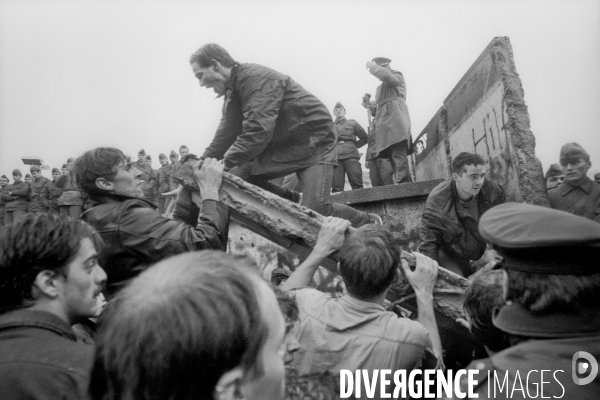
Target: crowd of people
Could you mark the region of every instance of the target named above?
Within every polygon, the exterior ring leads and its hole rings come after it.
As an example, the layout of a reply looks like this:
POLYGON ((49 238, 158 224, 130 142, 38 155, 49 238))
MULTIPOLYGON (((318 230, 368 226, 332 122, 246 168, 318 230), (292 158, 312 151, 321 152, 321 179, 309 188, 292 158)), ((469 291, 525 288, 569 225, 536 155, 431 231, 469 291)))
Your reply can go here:
MULTIPOLYGON (((341 370, 443 370, 447 367, 433 297, 440 265, 471 280, 464 302, 464 318, 455 322, 466 327, 488 357, 474 361, 466 368, 478 370, 478 398, 489 398, 490 372, 514 382, 530 370, 563 371, 552 380, 526 380, 527 394, 545 384, 542 393, 557 398, 597 398, 600 394, 598 371, 571 380, 571 358, 580 352, 600 360, 600 273, 594 261, 600 257, 600 184, 586 176, 591 164, 589 154, 575 142, 563 145, 559 157, 562 183, 548 191, 551 208, 507 202, 502 186, 487 177, 485 160, 478 154, 462 153, 454 156, 452 176, 431 190, 419 226, 422 240, 412 265, 401 256, 401 248, 381 217, 328 201, 337 167, 353 175, 353 164, 337 154, 356 156, 356 149, 345 142, 355 134, 359 147, 365 144, 365 131, 347 119, 342 104, 335 104, 335 123, 322 103, 288 76, 261 65, 236 63, 222 46, 207 44, 192 55, 189 65, 201 85, 224 97, 223 117, 212 142, 199 159, 189 158, 186 145, 169 155, 159 154, 160 170, 152 170, 150 157, 141 149, 135 162, 116 147, 93 148, 65 165, 52 181, 41 179, 40 168, 32 167, 32 183, 21 182, 21 172, 14 173, 11 185, 3 175, 1 196, 6 216, 0 234, 0 392, 2 399, 267 399, 300 398, 286 390, 286 375, 339 377, 341 370), (280 268, 270 281, 250 259, 226 253, 231 211, 218 200, 225 170, 288 200, 300 203, 326 216, 311 254, 291 272, 280 268), (318 266, 335 251, 343 287, 341 297, 322 292, 312 287, 318 266), (412 287, 417 311, 413 319, 386 309, 388 291, 402 278, 412 287), (200 191, 176 185, 170 176, 186 162, 200 191), (299 179, 292 188, 276 180, 292 175, 299 179)), ((374 142, 373 157, 389 160, 396 182, 410 182, 406 157, 411 143, 404 79, 389 67, 389 59, 377 58, 366 65, 382 82, 375 103, 365 98, 364 106, 375 111, 375 136, 387 126, 400 126, 401 135, 374 142)), ((306 395, 312 398, 340 398, 339 379, 326 395, 318 387, 306 395)), ((514 386, 498 398, 515 398, 514 386)), ((558 177, 552 167, 547 180, 558 177)), ((378 398, 384 383, 376 382, 378 398)))

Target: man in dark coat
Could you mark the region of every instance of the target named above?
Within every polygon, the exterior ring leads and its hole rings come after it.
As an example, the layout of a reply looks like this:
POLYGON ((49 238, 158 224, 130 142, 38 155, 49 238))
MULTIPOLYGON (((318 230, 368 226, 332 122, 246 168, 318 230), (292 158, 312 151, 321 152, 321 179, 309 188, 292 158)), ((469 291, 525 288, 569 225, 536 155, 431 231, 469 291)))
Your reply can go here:
POLYGON ((5 220, 5 201, 3 200, 3 196, 7 191, 9 180, 7 176, 3 174, 0 178, 0 227, 4 226, 5 220))
POLYGON ((102 245, 102 239, 89 225, 80 220, 45 213, 40 215, 30 214, 10 226, 6 226, 0 234, 0 382, 0 393, 3 400, 82 399, 86 397, 93 356, 93 346, 78 342, 71 326, 88 318, 97 316, 100 310, 98 300, 106 280, 106 273, 98 264, 98 258, 102 245))
POLYGON ((57 168, 52 168, 52 174, 53 180, 46 183, 42 191, 41 197, 44 204, 47 208, 49 213, 58 215, 59 211, 58 200, 62 194, 62 189, 56 186, 58 179, 62 176, 61 171, 57 168))
POLYGON ((157 212, 155 204, 145 199, 142 187, 141 173, 120 150, 113 148, 98 148, 87 152, 77 160, 72 173, 82 191, 97 205, 82 214, 82 219, 94 226, 104 239, 106 246, 100 257, 100 263, 108 273, 107 288, 111 294, 117 291, 130 279, 152 264, 175 254, 204 249, 226 250, 229 216, 229 209, 219 202, 219 188, 221 183, 223 167, 218 161, 210 158, 205 159, 202 168, 194 167, 195 175, 201 194, 192 193, 188 190, 182 190, 178 196, 173 219, 165 218, 157 212))
POLYGON ((561 210, 593 220, 600 223, 600 184, 591 179, 586 175, 591 165, 590 157, 587 152, 577 143, 568 143, 562 146, 560 154, 560 162, 565 178, 561 185, 549 191, 548 194, 551 206, 556 209, 561 210))
POLYGON ((368 138, 367 134, 361 126, 354 120, 345 118, 346 110, 339 101, 334 108, 334 114, 336 118, 333 126, 337 141, 338 153, 338 164, 334 169, 332 187, 332 192, 340 192, 344 190, 346 174, 352 189, 358 189, 363 188, 362 169, 359 161, 360 157, 358 149, 364 146, 368 142, 368 138))
POLYGON ((375 110, 375 145, 373 150, 376 157, 388 158, 394 171, 396 183, 412 182, 407 155, 412 154, 411 123, 406 101, 406 86, 402 73, 391 69, 390 64, 391 60, 383 57, 377 57, 367 63, 368 71, 383 83, 377 89, 375 101, 368 102, 364 101, 362 105, 375 110))
POLYGON ((561 398, 566 399, 597 399, 600 393, 600 376, 598 369, 600 358, 600 271, 597 261, 600 257, 600 225, 584 218, 548 208, 518 203, 507 203, 491 209, 480 220, 479 233, 498 253, 496 268, 503 272, 505 305, 494 313, 493 324, 506 333, 512 346, 493 355, 487 359, 474 361, 466 370, 478 369, 479 373, 474 376, 478 386, 475 391, 481 399, 561 398))
POLYGON ((235 62, 226 50, 216 44, 208 44, 201 47, 190 59, 192 69, 201 86, 213 89, 219 97, 224 96, 223 115, 213 141, 205 151, 202 157, 223 159, 225 169, 249 182, 291 201, 297 200, 296 193, 268 181, 292 173, 297 173, 302 189, 302 204, 324 215, 331 215, 350 220, 353 226, 359 226, 382 219, 353 209, 344 205, 327 203, 325 199, 330 195, 333 171, 337 163, 337 148, 331 115, 323 103, 288 76, 263 66, 255 64, 242 64, 235 62))
POLYGON ((30 192, 30 188, 29 184, 21 180, 22 178, 22 174, 20 170, 16 169, 13 172, 13 184, 8 185, 5 193, 2 194, 2 198, 5 203, 5 223, 7 224, 15 222, 26 215, 27 211, 27 202, 30 192))
POLYGON ((138 169, 142 174, 141 178, 143 181, 142 185, 142 189, 144 194, 144 198, 150 201, 154 201, 153 200, 154 187, 156 182, 154 173, 151 167, 146 164, 146 153, 144 149, 141 149, 138 153, 138 162, 134 163, 134 167, 138 169))
POLYGON ((464 276, 468 276, 474 272, 471 267, 471 261, 477 261, 485 254, 486 246, 477 229, 478 221, 482 214, 492 207, 505 202, 505 194, 503 188, 495 182, 485 177, 486 167, 483 159, 480 155, 463 152, 453 159, 453 176, 435 187, 428 196, 420 225, 420 236, 422 242, 419 247, 419 251, 439 262, 441 266, 464 276))
POLYGON ((166 212, 170 199, 162 194, 170 191, 170 178, 172 166, 170 165, 167 156, 163 153, 159 153, 159 161, 162 167, 157 171, 158 191, 158 210, 159 214, 163 214, 166 212))
POLYGON ((30 198, 30 202, 28 208, 29 212, 38 214, 41 213, 46 213, 48 210, 48 206, 44 202, 42 196, 42 192, 44 187, 50 180, 42 175, 40 167, 34 165, 29 169, 32 175, 33 181, 31 184, 30 198))

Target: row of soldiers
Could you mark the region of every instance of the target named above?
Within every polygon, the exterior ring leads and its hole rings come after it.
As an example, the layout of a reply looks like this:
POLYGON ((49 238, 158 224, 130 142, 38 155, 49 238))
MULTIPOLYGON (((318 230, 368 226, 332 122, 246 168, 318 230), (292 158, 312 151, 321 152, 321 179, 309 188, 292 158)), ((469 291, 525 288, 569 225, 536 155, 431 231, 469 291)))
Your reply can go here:
MULTIPOLYGON (((20 169, 16 169, 12 171, 13 182, 5 175, 0 176, 0 227, 17 221, 29 213, 37 214, 46 213, 61 215, 68 215, 77 219, 87 209, 92 207, 91 202, 82 194, 74 180, 69 174, 75 160, 70 157, 61 169, 52 168, 52 179, 44 178, 40 167, 36 165, 30 166, 30 174, 23 175, 20 169)), ((163 194, 175 190, 176 184, 170 180, 171 174, 180 166, 179 156, 183 157, 189 153, 188 146, 182 145, 179 150, 179 154, 172 150, 170 154, 170 163, 165 154, 161 153, 158 158, 162 166, 157 170, 152 169, 152 159, 142 148, 138 153, 138 162, 134 165, 142 174, 143 185, 145 199, 157 206, 161 214, 167 213, 169 203, 171 198, 163 194)))

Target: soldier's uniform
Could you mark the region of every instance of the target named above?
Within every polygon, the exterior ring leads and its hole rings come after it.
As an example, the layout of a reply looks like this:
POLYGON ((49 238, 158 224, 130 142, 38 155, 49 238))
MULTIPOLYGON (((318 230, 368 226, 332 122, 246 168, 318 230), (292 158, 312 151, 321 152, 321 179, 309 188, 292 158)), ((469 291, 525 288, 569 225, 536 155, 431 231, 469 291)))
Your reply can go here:
MULTIPOLYGON (((567 399, 600 399, 600 375, 597 368, 581 378, 589 378, 589 382, 582 385, 575 383, 573 376, 577 352, 585 352, 600 361, 600 314, 598 305, 582 308, 576 313, 554 311, 536 314, 515 302, 510 302, 495 313, 493 321, 494 325, 511 336, 517 343, 487 359, 474 361, 467 369, 476 369, 480 372, 474 378, 479 382, 476 391, 480 399, 562 398, 567 399)), ((600 273, 598 262, 600 258, 600 226, 592 221, 566 213, 547 208, 515 203, 506 203, 490 210, 481 217, 479 228, 481 236, 498 251, 501 260, 494 268, 504 268, 531 274, 564 276, 569 275, 581 276, 600 273)))

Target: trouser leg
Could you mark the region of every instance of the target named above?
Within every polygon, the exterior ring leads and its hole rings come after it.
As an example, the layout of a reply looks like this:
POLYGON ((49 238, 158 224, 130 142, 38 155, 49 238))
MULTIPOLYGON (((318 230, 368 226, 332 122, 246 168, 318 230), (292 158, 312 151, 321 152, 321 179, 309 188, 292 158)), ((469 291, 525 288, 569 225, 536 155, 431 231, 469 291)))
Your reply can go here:
POLYGON ((393 171, 396 175, 396 183, 401 183, 412 182, 412 179, 410 175, 409 164, 407 155, 408 149, 408 141, 404 140, 403 142, 397 143, 389 147, 390 156, 389 159, 393 169, 393 171))
POLYGON ((348 206, 326 201, 330 193, 334 166, 323 164, 317 164, 296 172, 297 173, 303 192, 302 205, 314 210, 319 213, 326 216, 333 216, 349 220, 353 227, 358 227, 371 222, 367 213, 356 210, 348 206))
POLYGON ((26 211, 18 210, 14 210, 12 213, 12 217, 13 223, 14 223, 25 217, 27 214, 27 212, 26 211))
POLYGON ((338 165, 334 167, 332 181, 332 193, 344 191, 345 181, 345 167, 344 160, 338 160, 338 165))
POLYGON ((372 187, 377 187, 382 186, 382 184, 378 169, 378 165, 377 164, 376 159, 372 160, 367 161, 367 166, 369 170, 369 175, 372 187))
POLYGON ((378 158, 377 161, 379 175, 383 186, 390 185, 394 185, 393 176, 393 172, 391 164, 388 159, 378 158))
POLYGON ((362 168, 360 163, 358 159, 353 158, 351 159, 347 159, 343 160, 346 173, 350 184, 352 189, 360 189, 364 188, 363 183, 362 172, 362 168))
POLYGON ((165 207, 167 198, 159 198, 157 199, 158 209, 158 213, 163 215, 166 209, 165 207))

